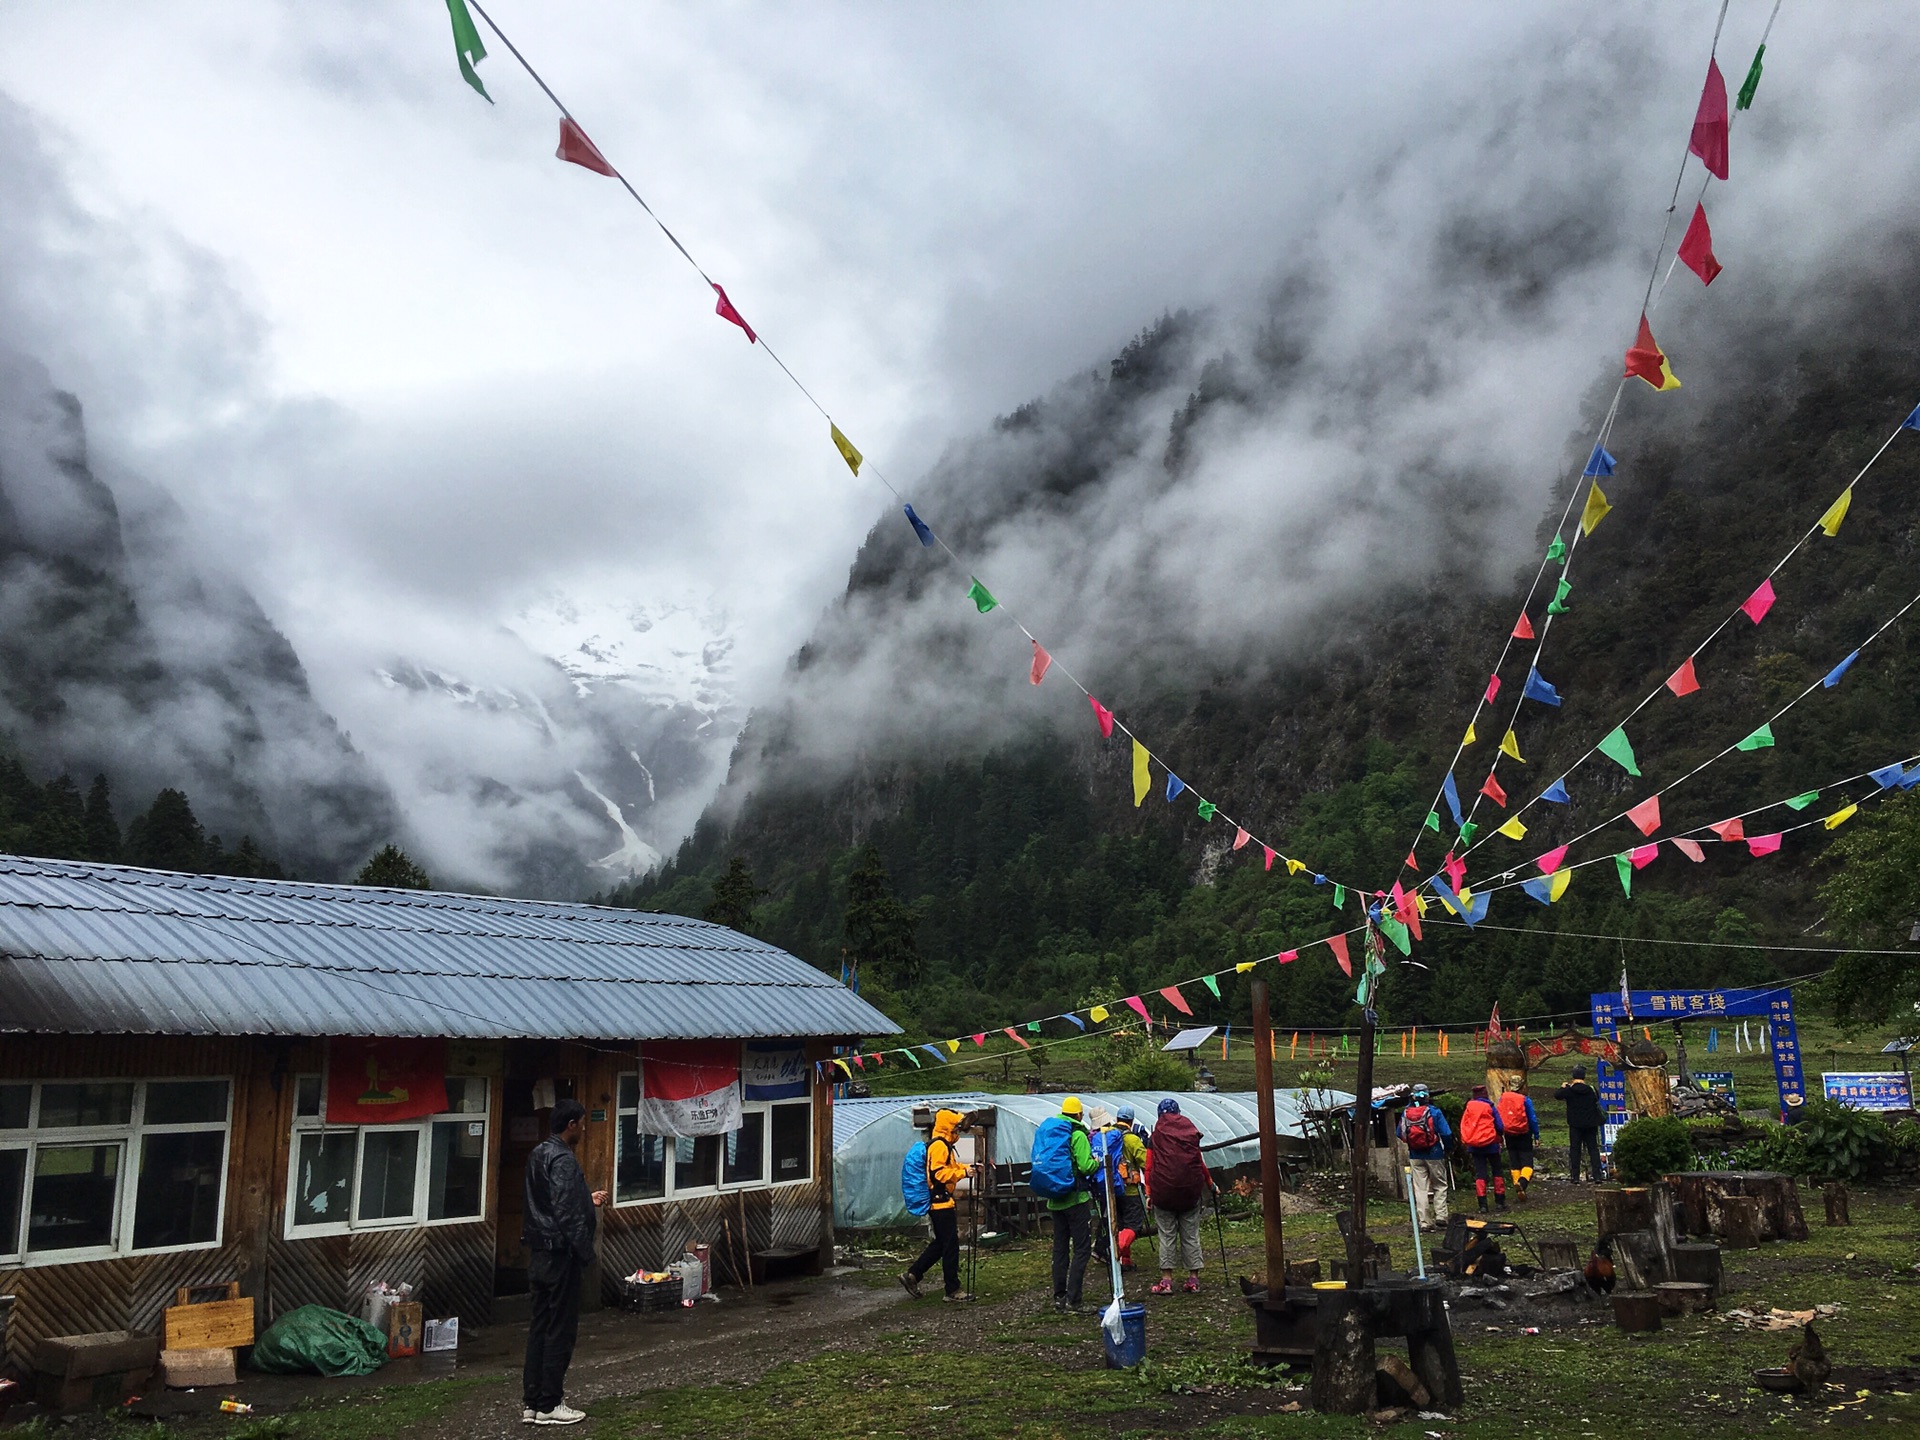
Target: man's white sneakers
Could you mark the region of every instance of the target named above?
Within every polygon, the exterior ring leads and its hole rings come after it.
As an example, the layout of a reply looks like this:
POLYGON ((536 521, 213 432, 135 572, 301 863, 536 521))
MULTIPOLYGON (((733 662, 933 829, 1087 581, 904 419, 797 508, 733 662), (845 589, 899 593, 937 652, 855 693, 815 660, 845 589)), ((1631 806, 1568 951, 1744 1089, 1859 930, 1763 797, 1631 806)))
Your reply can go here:
POLYGON ((564 1403, 557 1404, 552 1411, 531 1414, 531 1423, 538 1425, 570 1425, 578 1423, 587 1418, 585 1412, 570 1407, 564 1403))

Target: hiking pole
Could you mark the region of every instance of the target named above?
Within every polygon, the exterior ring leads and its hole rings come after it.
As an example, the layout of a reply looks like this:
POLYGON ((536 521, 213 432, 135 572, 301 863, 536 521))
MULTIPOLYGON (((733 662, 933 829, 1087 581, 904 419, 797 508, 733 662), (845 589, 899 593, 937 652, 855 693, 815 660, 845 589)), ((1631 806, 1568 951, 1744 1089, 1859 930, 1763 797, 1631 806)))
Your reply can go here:
POLYGON ((1410 1160, 1404 1168, 1404 1176, 1412 1226, 1412 1235, 1419 1278, 1426 1279, 1426 1273, 1420 1235, 1420 1226, 1412 1179, 1412 1165, 1410 1160))
POLYGON ((1216 1234, 1222 1257, 1222 1286, 1225 1287, 1230 1277, 1229 1273, 1220 1204, 1220 1194, 1218 1186, 1209 1169, 1208 1174, 1209 1183, 1212 1194, 1216 1221, 1216 1234))

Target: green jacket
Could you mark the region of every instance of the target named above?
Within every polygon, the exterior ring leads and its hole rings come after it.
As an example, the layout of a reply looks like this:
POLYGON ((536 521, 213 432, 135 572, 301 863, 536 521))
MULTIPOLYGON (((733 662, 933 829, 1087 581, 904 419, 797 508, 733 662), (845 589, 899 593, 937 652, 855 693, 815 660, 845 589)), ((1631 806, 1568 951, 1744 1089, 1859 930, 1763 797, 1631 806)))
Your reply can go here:
MULTIPOLYGON (((1071 1147, 1072 1162, 1076 1176, 1091 1177, 1098 1168, 1094 1159, 1087 1130, 1077 1119, 1073 1124, 1071 1147)), ((1046 1200, 1047 1208, 1054 1212, 1070 1210, 1079 1205, 1091 1203, 1091 1190, 1078 1188, 1067 1197, 1046 1200)))

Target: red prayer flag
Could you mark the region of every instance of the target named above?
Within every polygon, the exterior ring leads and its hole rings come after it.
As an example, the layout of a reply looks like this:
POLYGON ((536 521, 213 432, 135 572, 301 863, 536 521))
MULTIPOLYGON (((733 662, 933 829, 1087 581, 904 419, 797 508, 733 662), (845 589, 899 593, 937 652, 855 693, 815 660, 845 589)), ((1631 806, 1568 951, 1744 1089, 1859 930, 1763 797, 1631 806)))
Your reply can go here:
POLYGON ((1270 847, 1263 844, 1262 848, 1264 853, 1264 869, 1270 872, 1273 866, 1276 856, 1276 852, 1270 847))
POLYGON ((1661 826, 1659 796, 1655 794, 1626 812, 1626 817, 1645 835, 1650 835, 1661 826))
POLYGON ((863 1058, 860 1054, 856 1053, 850 1056, 856 1068, 864 1071, 864 1062, 863 1058))
POLYGON ((1192 1012, 1177 986, 1171 985, 1161 989, 1159 993, 1182 1014, 1191 1016, 1192 1012))
POLYGON ((1569 849, 1569 845, 1563 844, 1537 857, 1534 863, 1544 875, 1551 875, 1560 869, 1569 849))
POLYGON ((618 174, 573 119, 563 116, 560 121, 559 142, 555 157, 602 175, 612 177, 618 174))
POLYGON ((1485 693, 1485 699, 1488 704, 1494 702, 1499 690, 1501 682, 1498 674, 1492 674, 1485 693))
POLYGON ((1232 845, 1233 850, 1237 850, 1244 847, 1250 841, 1250 834, 1243 828, 1237 828, 1235 838, 1232 845))
POLYGON ((978 1047, 984 1047, 985 1032, 981 1032, 972 1036, 973 1043, 978 1047))
POLYGON ((1018 1045, 1024 1049, 1030 1049, 1031 1045, 1016 1032, 1012 1026, 1004 1028, 1003 1032, 1018 1045))
POLYGON ((1729 172, 1729 111, 1726 87, 1716 59, 1710 59, 1708 72, 1691 133, 1689 152, 1699 157, 1711 175, 1725 181, 1729 172))
POLYGON ((1635 869, 1642 869, 1656 858, 1658 853, 1658 843, 1637 847, 1629 852, 1629 860, 1635 869))
POLYGON ((1640 318, 1635 344, 1625 353, 1625 376, 1640 378, 1657 390, 1666 387, 1666 358, 1654 338, 1644 311, 1640 318))
POLYGON ((1450 851, 1443 862, 1443 869, 1448 876, 1452 887, 1457 893, 1466 876, 1467 867, 1464 860, 1457 857, 1450 851))
POLYGON ((1697 691, 1700 687, 1695 674, 1694 659, 1690 655, 1665 683, 1667 687, 1677 697, 1687 695, 1697 691))
POLYGON ((1745 839, 1743 821, 1739 816, 1731 819, 1713 824, 1708 827, 1724 842, 1734 842, 1745 839))
POLYGON ((1040 684, 1052 662, 1052 657, 1035 639, 1032 643, 1033 655, 1030 673, 1030 683, 1036 686, 1040 684))
POLYGON ((1111 738, 1114 726, 1114 713, 1090 694, 1088 698, 1103 738, 1111 738))
POLYGON ((1298 950, 1289 950, 1274 957, 1279 964, 1285 964, 1290 963, 1298 958, 1298 950))
POLYGON ((1343 972, 1350 978, 1352 974, 1347 938, 1344 934, 1328 937, 1325 942, 1336 958, 1343 972))
POLYGON ((1704 861, 1704 851, 1698 842, 1685 838, 1676 837, 1672 840, 1672 844, 1696 864, 1704 861))
POLYGON ((1710 285, 1723 268, 1713 254, 1711 233, 1702 205, 1696 203, 1696 210, 1676 253, 1679 260, 1698 275, 1704 284, 1710 285))
POLYGON ((1746 841, 1751 854, 1756 857, 1774 853, 1780 849, 1783 838, 1781 833, 1752 837, 1746 841))
POLYGON ((752 328, 732 303, 721 285, 710 282, 718 298, 715 313, 741 328, 751 343, 757 343, 757 336, 752 328))
POLYGON ((1492 800, 1498 805, 1504 808, 1507 802, 1507 794, 1499 783, 1495 773, 1490 772, 1479 792, 1492 800))
POLYGON ((1512 632, 1512 638, 1524 640, 1536 639, 1534 630, 1526 613, 1522 611, 1512 632))
POLYGON ((1418 869, 1417 850, 1410 850, 1408 855, 1404 863, 1407 868, 1418 869))
POLYGON ((1770 610, 1776 597, 1770 578, 1762 581, 1760 585, 1740 608, 1755 625, 1759 624, 1770 610))
POLYGON ((1125 998, 1125 1003, 1139 1014, 1142 1018, 1150 1023, 1151 1017, 1141 998, 1136 995, 1125 998))

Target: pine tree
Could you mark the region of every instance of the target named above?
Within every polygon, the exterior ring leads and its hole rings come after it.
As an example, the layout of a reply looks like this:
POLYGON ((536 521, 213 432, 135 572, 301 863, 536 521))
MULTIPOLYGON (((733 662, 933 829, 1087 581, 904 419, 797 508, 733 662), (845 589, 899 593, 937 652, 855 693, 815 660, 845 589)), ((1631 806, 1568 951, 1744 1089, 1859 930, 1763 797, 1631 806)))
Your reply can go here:
POLYGON ((870 844, 863 848, 848 879, 843 954, 849 967, 898 991, 918 980, 922 963, 915 943, 915 932, 921 918, 917 910, 900 902, 879 850, 870 844))
POLYGON ((713 898, 702 915, 705 920, 743 932, 751 932, 755 904, 767 892, 757 884, 744 856, 735 853, 726 872, 714 885, 713 898))
POLYGON ((179 789, 168 788, 160 791, 148 811, 130 822, 126 839, 126 851, 131 862, 145 867, 203 874, 208 859, 209 845, 204 829, 193 813, 187 796, 179 789))
POLYGON ((69 775, 62 774, 42 788, 40 805, 32 823, 28 844, 30 853, 47 858, 70 859, 82 858, 85 850, 85 812, 84 801, 69 775))
POLYGON ((111 863, 119 861, 123 852, 121 834, 112 809, 109 783, 105 774, 96 774, 84 802, 83 825, 84 832, 80 857, 88 860, 111 863))
POLYGON ((432 883, 426 871, 397 846, 389 842, 363 866, 354 883, 364 886, 421 890, 432 889, 432 883))

